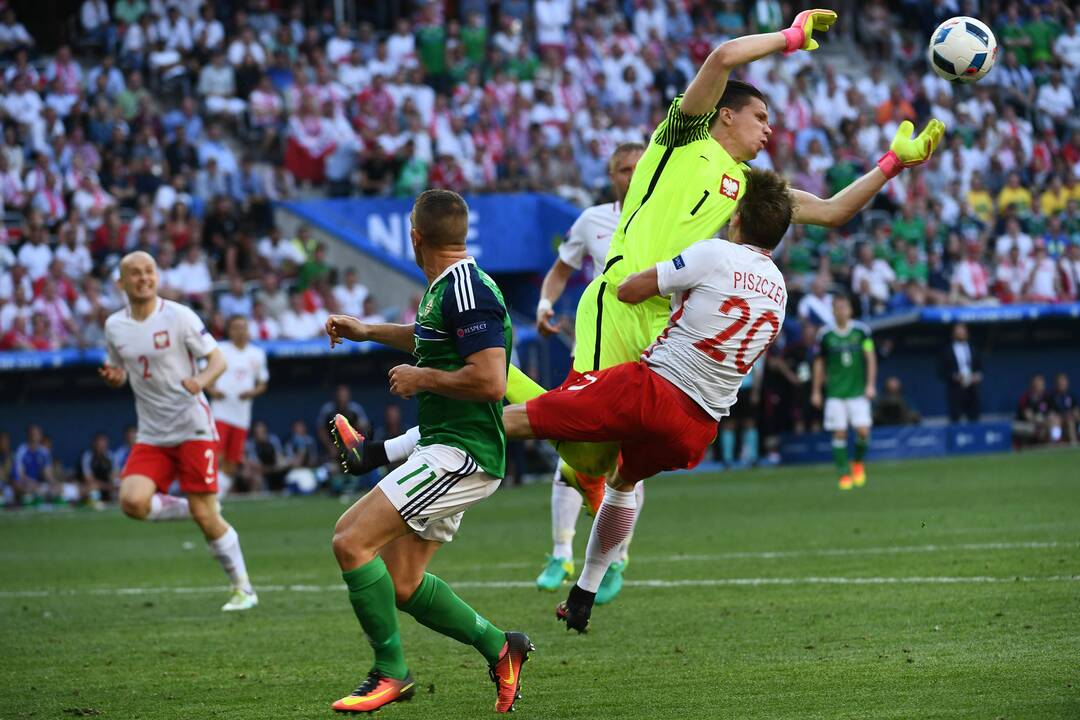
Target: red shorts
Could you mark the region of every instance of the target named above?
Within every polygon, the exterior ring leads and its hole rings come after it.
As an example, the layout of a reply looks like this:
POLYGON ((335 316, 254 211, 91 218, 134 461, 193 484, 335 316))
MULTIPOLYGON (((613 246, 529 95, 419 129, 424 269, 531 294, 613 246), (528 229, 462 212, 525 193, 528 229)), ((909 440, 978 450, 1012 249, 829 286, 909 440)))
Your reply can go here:
POLYGON ((625 480, 638 481, 668 470, 692 468, 700 462, 716 434, 717 422, 683 392, 640 362, 621 364, 608 369, 583 374, 573 373, 560 387, 527 402, 526 409, 531 427, 536 437, 554 440, 621 443, 620 474, 625 480))
POLYGON ((160 492, 167 493, 174 479, 179 479, 181 491, 185 493, 214 493, 218 492, 217 473, 217 442, 210 440, 190 440, 175 446, 156 446, 139 443, 134 445, 121 473, 122 477, 133 475, 144 475, 153 480, 160 492))
POLYGON ((231 463, 238 464, 242 462, 244 455, 244 448, 247 437, 248 431, 234 425, 217 420, 216 426, 219 437, 219 445, 220 451, 224 458, 231 463))

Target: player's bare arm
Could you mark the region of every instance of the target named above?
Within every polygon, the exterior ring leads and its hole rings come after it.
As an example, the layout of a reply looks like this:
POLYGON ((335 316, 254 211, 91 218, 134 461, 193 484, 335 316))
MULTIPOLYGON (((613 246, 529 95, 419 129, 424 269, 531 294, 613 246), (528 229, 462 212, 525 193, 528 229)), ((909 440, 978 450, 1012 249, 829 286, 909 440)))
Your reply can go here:
POLYGON ((551 336, 561 331, 561 326, 551 322, 554 315, 553 305, 562 295, 570 278, 576 271, 572 266, 557 258, 548 271, 543 281, 540 293, 540 300, 537 306, 536 324, 538 332, 544 336, 551 336))
POLYGON ((226 369, 227 365, 224 356, 216 347, 206 356, 207 364, 203 370, 194 376, 184 379, 180 382, 186 390, 194 396, 217 380, 226 369))
POLYGON ((331 349, 345 340, 356 342, 373 341, 406 352, 412 352, 415 343, 413 325, 385 323, 364 323, 352 316, 336 314, 328 317, 325 326, 325 330, 330 340, 331 349))
POLYGON ((249 400, 264 394, 268 388, 268 383, 264 382, 256 383, 256 386, 250 390, 240 393, 238 397, 242 400, 249 400))
POLYGON ((818 409, 823 406, 822 389, 824 383, 825 373, 825 366, 823 357, 819 355, 813 362, 811 404, 818 409))
POLYGON ((617 293, 618 299, 622 302, 630 304, 638 304, 651 297, 660 295, 657 270, 654 266, 643 271, 630 275, 620 285, 617 293))
POLYGON ((804 191, 792 189, 796 203, 793 220, 797 223, 836 227, 846 224, 880 191, 889 180, 905 168, 917 166, 929 160, 944 134, 945 125, 933 118, 918 136, 912 137, 914 126, 909 120, 901 123, 887 153, 878 160, 877 166, 829 199, 823 199, 804 191))
POLYGON ((464 358, 465 364, 462 368, 452 371, 445 371, 432 368, 421 368, 410 365, 399 365, 389 371, 390 391, 397 396, 408 399, 423 391, 430 392, 453 399, 471 402, 496 402, 504 398, 506 382, 506 352, 504 347, 491 347, 479 351, 464 358))
POLYGON ((105 363, 102 367, 98 368, 98 374, 110 388, 119 388, 123 386, 127 379, 127 372, 122 368, 105 363))
POLYGON ((704 115, 713 111, 725 89, 730 71, 735 68, 779 51, 814 50, 819 45, 812 37, 813 31, 826 31, 837 19, 836 13, 830 10, 817 9, 804 11, 797 16, 791 27, 781 32, 745 36, 727 41, 716 47, 706 59, 686 90, 680 107, 684 114, 693 116, 704 115))

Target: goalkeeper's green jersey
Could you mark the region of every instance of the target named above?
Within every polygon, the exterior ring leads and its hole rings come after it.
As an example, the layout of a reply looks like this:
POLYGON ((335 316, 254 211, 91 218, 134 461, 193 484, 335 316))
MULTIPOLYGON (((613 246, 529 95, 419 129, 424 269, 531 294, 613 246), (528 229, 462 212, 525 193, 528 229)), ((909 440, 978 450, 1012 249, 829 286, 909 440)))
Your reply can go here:
MULTIPOLYGON (((469 258, 455 263, 432 282, 420 302, 414 327, 416 365, 450 372, 462 368, 468 356, 493 346, 504 348, 508 367, 512 346, 511 324, 502 295, 494 281, 469 258)), ((498 479, 504 476, 506 439, 502 418, 502 403, 457 400, 430 392, 420 392, 417 396, 421 446, 440 444, 458 448, 469 454, 486 473, 498 479)))
MULTIPOLYGON (((615 287, 628 276, 675 257, 695 242, 714 237, 733 215, 738 201, 746 191, 745 165, 736 161, 710 134, 710 126, 716 112, 692 117, 681 112, 681 94, 672 101, 666 117, 657 127, 634 172, 607 258, 604 279, 615 287)), ((658 312, 669 313, 668 299, 653 298, 646 302, 656 304, 658 312)))
POLYGON ((866 388, 867 372, 865 352, 874 350, 870 329, 862 323, 852 320, 843 332, 834 326, 822 328, 818 333, 817 344, 817 353, 824 359, 826 376, 824 393, 826 397, 844 399, 863 396, 866 388))

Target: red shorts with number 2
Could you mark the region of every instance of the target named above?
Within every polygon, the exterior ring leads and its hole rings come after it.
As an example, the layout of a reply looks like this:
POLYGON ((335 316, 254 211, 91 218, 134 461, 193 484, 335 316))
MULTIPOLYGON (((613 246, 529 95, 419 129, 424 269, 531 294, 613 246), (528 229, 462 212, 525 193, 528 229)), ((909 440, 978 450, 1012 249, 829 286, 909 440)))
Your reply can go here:
POLYGON ((218 492, 217 475, 217 442, 209 440, 190 440, 175 446, 156 446, 139 443, 134 445, 122 471, 122 477, 133 475, 144 475, 153 480, 160 492, 167 493, 173 481, 178 478, 183 493, 214 493, 218 492))
POLYGON ((526 410, 534 435, 539 438, 568 441, 618 442, 622 445, 618 471, 625 480, 638 481, 665 471, 696 467, 716 435, 717 421, 678 388, 640 362, 626 363, 595 372, 574 373, 559 387, 527 402, 526 410))

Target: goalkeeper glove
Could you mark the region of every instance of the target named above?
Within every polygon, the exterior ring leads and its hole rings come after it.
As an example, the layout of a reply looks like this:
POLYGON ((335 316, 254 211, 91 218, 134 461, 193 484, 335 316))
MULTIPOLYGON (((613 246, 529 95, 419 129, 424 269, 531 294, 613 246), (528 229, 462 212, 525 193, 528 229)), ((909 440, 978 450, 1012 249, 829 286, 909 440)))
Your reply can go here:
POLYGON ((944 135, 945 125, 937 119, 931 119, 921 133, 913 139, 912 135, 914 128, 913 123, 905 120, 899 126, 887 153, 880 158, 877 164, 888 179, 894 178, 902 169, 922 164, 928 160, 944 135))
POLYGON ((825 9, 814 9, 801 12, 795 18, 792 26, 782 32, 786 41, 785 54, 790 54, 800 49, 810 51, 817 49, 819 45, 817 41, 812 38, 812 31, 827 31, 837 19, 837 15, 834 11, 825 9))

